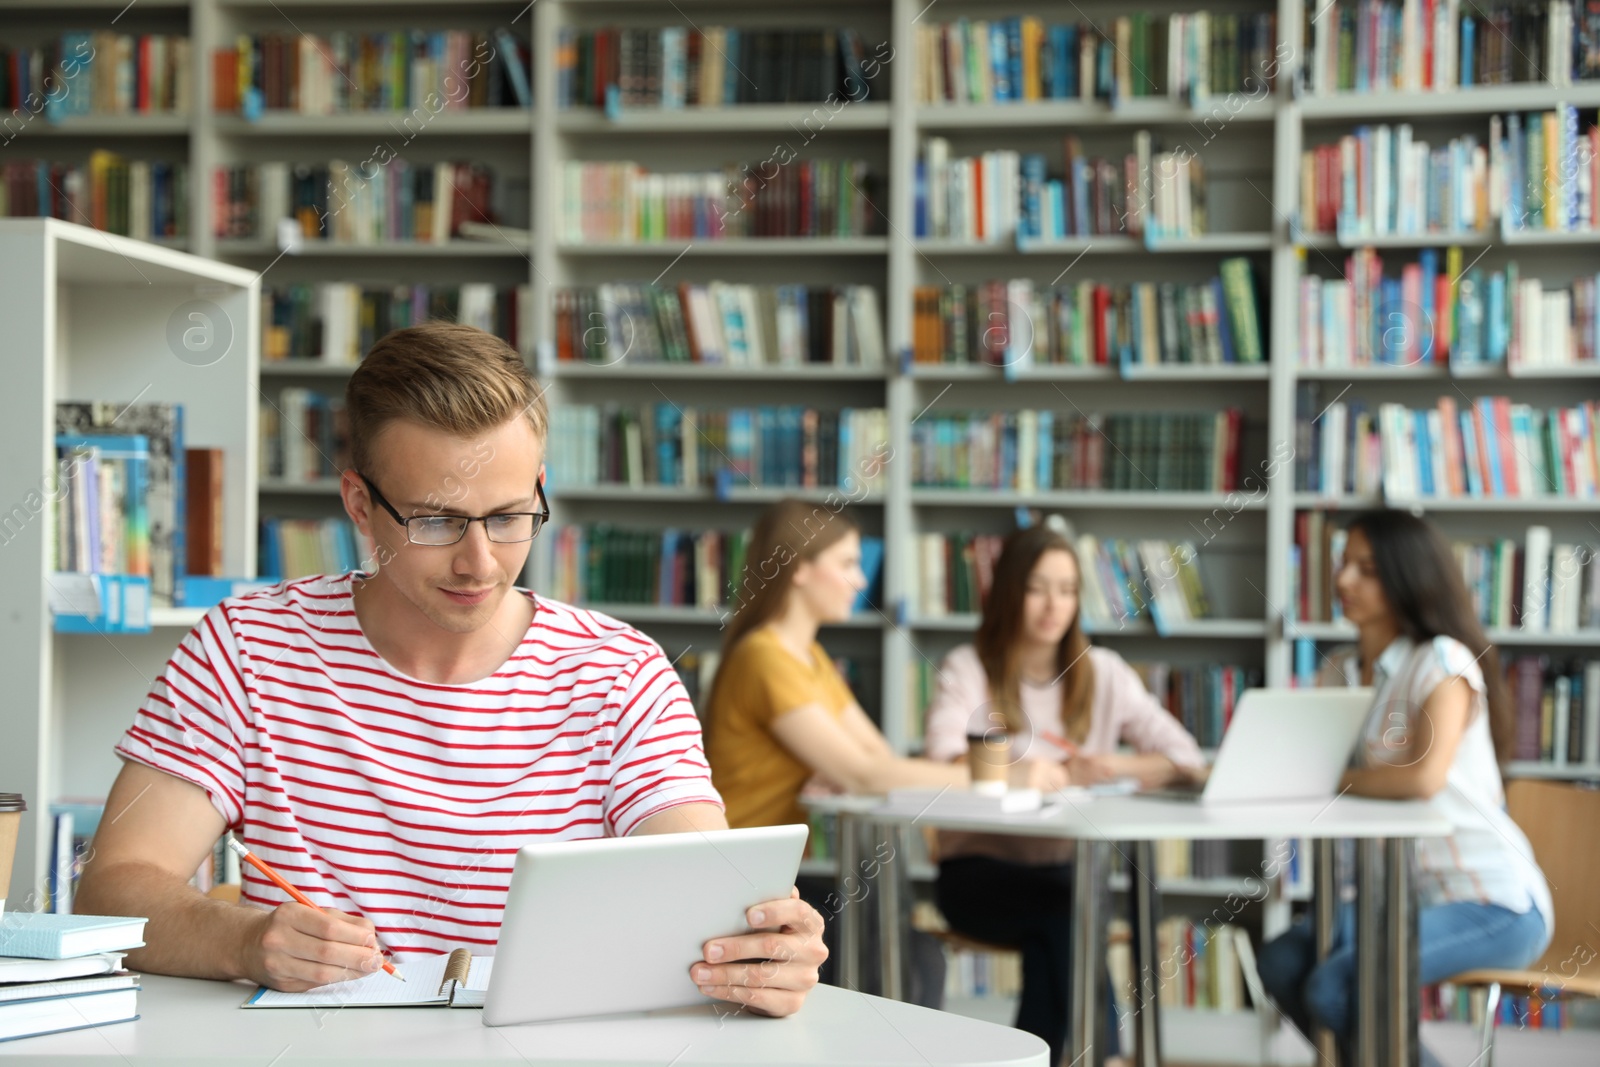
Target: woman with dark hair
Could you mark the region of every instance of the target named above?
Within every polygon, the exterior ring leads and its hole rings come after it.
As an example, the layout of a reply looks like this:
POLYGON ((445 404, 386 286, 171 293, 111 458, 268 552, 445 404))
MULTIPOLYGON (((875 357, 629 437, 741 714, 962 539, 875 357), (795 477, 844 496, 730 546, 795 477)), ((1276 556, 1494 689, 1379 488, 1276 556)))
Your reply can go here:
MULTIPOLYGON (((1065 763, 1073 783, 1084 784, 1127 775, 1152 788, 1199 775, 1205 766, 1197 743, 1145 688, 1136 672, 1114 652, 1089 645, 1079 617, 1080 562, 1068 538, 1048 526, 1033 526, 1009 536, 997 561, 975 640, 950 652, 941 665, 937 692, 927 715, 926 752, 930 759, 964 761, 969 739, 1003 723, 1018 756, 1065 763), (1135 754, 1117 754, 1119 743, 1133 747, 1135 754)), ((941 832, 937 902, 953 930, 978 940, 1021 949, 1024 981, 1015 1026, 1042 1037, 1051 1047, 1052 1063, 1059 1063, 1067 1042, 1070 1004, 1073 842, 1029 837, 941 832)), ((1115 1045, 1114 1011, 1110 1038, 1115 1045)))
MULTIPOLYGON (((723 652, 706 707, 706 749, 714 784, 724 801, 729 825, 733 828, 808 822, 800 797, 804 788, 869 795, 905 786, 966 786, 970 780, 966 766, 898 756, 855 699, 816 638, 821 625, 845 621, 865 580, 860 568, 860 538, 855 524, 843 514, 790 498, 764 511, 754 526, 723 641, 723 652)), ((942 956, 936 942, 914 938, 910 999, 928 1006, 938 1006, 942 992, 942 956)), ((1049 790, 1066 784, 1067 774, 1058 761, 1022 760, 1010 769, 1013 784, 1049 790)), ((829 919, 843 906, 831 894, 832 884, 801 878, 800 893, 829 919)), ((833 970, 825 965, 824 982, 833 970)))
MULTIPOLYGON (((1348 684, 1375 686, 1373 709, 1343 785, 1352 794, 1389 799, 1430 799, 1451 818, 1456 830, 1447 838, 1418 840, 1414 872, 1419 896, 1419 982, 1429 984, 1475 968, 1522 968, 1539 957, 1549 943, 1554 922, 1550 890, 1524 835, 1508 815, 1497 757, 1510 754, 1512 709, 1496 653, 1473 614, 1462 576, 1448 543, 1433 525, 1406 512, 1382 509, 1353 518, 1334 583, 1344 615, 1358 629, 1355 669, 1340 671, 1348 684)), ((1350 1034, 1354 960, 1353 909, 1341 911, 1334 950, 1317 965, 1312 930, 1304 921, 1261 949, 1258 961, 1261 978, 1279 1007, 1309 1036, 1312 1023, 1328 1027, 1343 1041, 1350 1034)))

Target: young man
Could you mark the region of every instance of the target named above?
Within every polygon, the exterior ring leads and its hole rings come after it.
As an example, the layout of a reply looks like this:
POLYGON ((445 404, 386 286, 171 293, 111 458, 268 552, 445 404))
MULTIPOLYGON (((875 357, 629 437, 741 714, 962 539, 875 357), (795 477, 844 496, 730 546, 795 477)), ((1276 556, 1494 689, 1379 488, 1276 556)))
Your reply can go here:
MULTIPOLYGON (((617 621, 513 588, 548 511, 542 489, 548 415, 541 395, 514 351, 482 330, 438 322, 391 333, 352 374, 347 396, 353 467, 342 474, 346 511, 376 550, 366 572, 297 580, 220 604, 182 642, 116 750, 124 761, 76 898, 79 912, 149 916, 145 947, 128 958, 139 971, 246 980, 296 992, 372 971, 390 956, 495 946, 516 850, 534 838, 571 839, 726 828, 693 709, 672 668, 654 641, 617 621), (300 906, 247 866, 241 908, 202 896, 186 883, 218 836, 228 828, 329 914, 300 906)), ((797 1011, 825 956, 818 912, 797 898, 760 903, 748 915, 755 933, 710 941, 691 975, 706 994, 776 1016, 797 1011)))

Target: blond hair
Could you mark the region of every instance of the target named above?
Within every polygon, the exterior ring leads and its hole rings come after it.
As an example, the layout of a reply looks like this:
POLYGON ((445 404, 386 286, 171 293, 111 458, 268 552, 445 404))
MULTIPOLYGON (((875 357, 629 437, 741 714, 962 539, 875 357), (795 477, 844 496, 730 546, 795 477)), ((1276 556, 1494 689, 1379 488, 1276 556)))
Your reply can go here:
POLYGON ((384 428, 393 421, 405 420, 465 438, 488 432, 520 414, 526 417, 540 442, 547 437, 548 413, 543 393, 516 352, 503 340, 477 328, 448 322, 430 322, 391 332, 377 342, 351 376, 345 393, 352 462, 357 471, 370 473, 373 443, 384 428))

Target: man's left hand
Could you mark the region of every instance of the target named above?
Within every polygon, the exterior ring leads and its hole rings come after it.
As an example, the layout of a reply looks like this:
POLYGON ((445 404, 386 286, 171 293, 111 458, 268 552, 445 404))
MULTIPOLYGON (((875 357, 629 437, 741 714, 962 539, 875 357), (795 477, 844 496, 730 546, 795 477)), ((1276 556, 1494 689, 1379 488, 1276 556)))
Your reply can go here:
POLYGON ((691 966, 691 976, 703 993, 713 998, 733 1002, 760 1014, 782 1018, 798 1011, 810 989, 818 983, 818 969, 829 953, 823 942, 824 921, 819 913, 793 890, 789 899, 764 902, 747 910, 747 918, 754 933, 711 940, 704 945, 704 960, 691 966))

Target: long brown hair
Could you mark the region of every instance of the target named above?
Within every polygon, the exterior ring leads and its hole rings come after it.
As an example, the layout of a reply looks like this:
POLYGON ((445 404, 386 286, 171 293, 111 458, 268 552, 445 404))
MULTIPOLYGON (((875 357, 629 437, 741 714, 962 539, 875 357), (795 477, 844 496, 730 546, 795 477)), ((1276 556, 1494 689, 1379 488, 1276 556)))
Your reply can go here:
POLYGON ((1462 573, 1449 544, 1435 525, 1406 511, 1382 509, 1359 514, 1348 523, 1348 530, 1362 532, 1371 548, 1375 572, 1400 631, 1418 645, 1444 635, 1462 643, 1480 663, 1486 690, 1490 729, 1497 756, 1503 762, 1512 756, 1514 740, 1514 713, 1496 648, 1491 644, 1473 611, 1462 573))
MULTIPOLYGON (((729 599, 731 618, 723 632, 722 659, 724 663, 742 639, 781 614, 792 589, 795 572, 801 563, 810 561, 845 537, 859 531, 854 521, 841 511, 793 498, 785 498, 765 510, 755 522, 745 553, 744 565, 729 599)), ((714 707, 720 672, 712 685, 707 708, 714 707)))
MULTIPOLYGON (((991 698, 1013 734, 1026 731, 1026 718, 1021 706, 1021 636, 1027 583, 1038 561, 1046 552, 1061 551, 1071 558, 1082 585, 1083 575, 1078 555, 1066 537, 1048 526, 1036 525, 1015 532, 1003 543, 974 643, 988 680, 991 698)), ((1087 654, 1090 646, 1081 624, 1081 611, 1076 611, 1056 650, 1055 669, 1061 680, 1062 720, 1067 738, 1079 743, 1087 736, 1092 714, 1093 666, 1087 654)))

